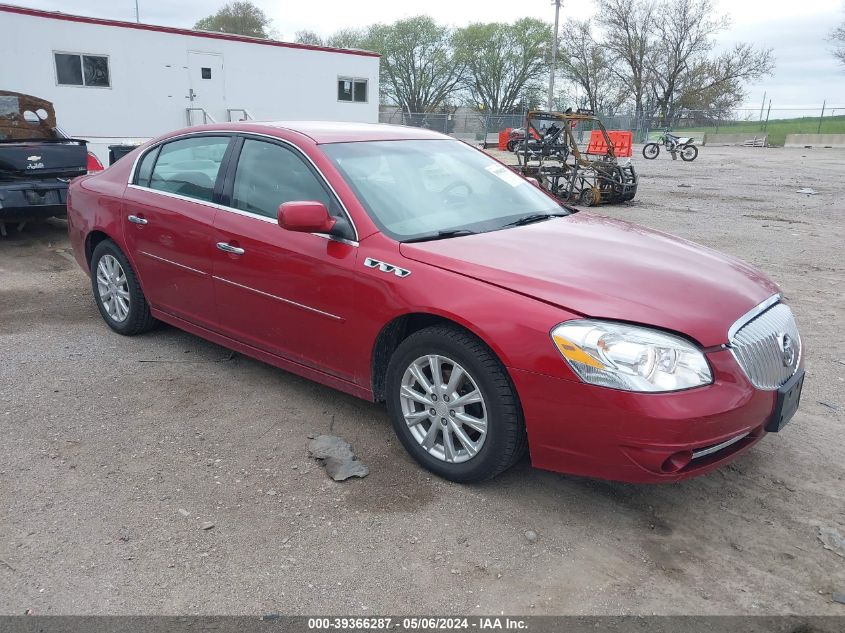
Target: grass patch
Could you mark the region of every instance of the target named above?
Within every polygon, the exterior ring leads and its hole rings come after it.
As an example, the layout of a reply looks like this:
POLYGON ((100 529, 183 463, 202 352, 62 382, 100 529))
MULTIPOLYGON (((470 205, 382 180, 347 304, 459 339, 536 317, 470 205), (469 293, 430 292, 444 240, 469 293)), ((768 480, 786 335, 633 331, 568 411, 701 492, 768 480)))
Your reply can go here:
MULTIPOLYGON (((793 119, 774 119, 769 121, 764 132, 763 125, 758 121, 747 121, 723 123, 718 126, 698 127, 678 127, 673 129, 673 133, 682 136, 693 136, 700 143, 705 133, 748 133, 751 138, 755 135, 768 134, 768 141, 770 145, 782 146, 785 142, 785 137, 789 134, 845 134, 845 115, 823 117, 820 131, 818 117, 805 117, 793 119)), ((650 140, 655 140, 660 134, 653 130, 649 136, 650 140)))

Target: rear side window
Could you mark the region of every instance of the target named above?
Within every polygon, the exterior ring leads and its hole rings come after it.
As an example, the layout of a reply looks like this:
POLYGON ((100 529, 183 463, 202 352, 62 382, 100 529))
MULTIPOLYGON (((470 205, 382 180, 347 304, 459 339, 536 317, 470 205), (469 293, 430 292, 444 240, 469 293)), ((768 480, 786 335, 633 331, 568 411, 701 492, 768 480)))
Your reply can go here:
POLYGON ((285 147, 272 143, 248 139, 244 143, 240 156, 234 180, 232 207, 272 218, 277 218, 278 208, 282 203, 294 201, 322 201, 332 214, 336 215, 341 211, 332 204, 332 199, 317 177, 300 156, 285 147))
POLYGON ((158 147, 145 154, 138 167, 136 174, 135 184, 146 187, 148 187, 150 183, 150 179, 155 159, 158 153, 158 147))
POLYGON ((170 142, 162 146, 150 177, 148 186, 152 189, 184 196, 204 201, 211 201, 219 170, 229 141, 229 137, 204 137, 188 138, 170 142))

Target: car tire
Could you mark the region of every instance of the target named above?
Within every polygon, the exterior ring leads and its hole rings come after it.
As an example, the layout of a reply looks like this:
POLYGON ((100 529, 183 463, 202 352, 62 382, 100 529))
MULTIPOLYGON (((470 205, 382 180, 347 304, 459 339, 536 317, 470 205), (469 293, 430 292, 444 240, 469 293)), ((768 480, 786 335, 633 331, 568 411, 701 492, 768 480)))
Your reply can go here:
POLYGON ((489 347, 469 332, 453 326, 433 326, 414 333, 402 342, 391 357, 386 375, 387 407, 395 431, 400 441, 413 458, 424 467, 439 476, 455 482, 468 483, 490 479, 506 470, 522 457, 528 444, 520 403, 514 386, 504 366, 489 347), (417 401, 425 392, 411 368, 414 364, 430 384, 427 403, 417 401), (431 358, 437 358, 441 378, 439 392, 434 384, 431 358), (459 406, 455 404, 464 398, 475 399, 479 393, 481 401, 459 406), (408 398, 404 389, 410 386, 417 394, 408 398), (482 417, 485 421, 483 438, 479 430, 482 417), (433 439, 426 448, 426 440, 433 431, 433 439), (469 445, 476 445, 475 453, 470 449, 469 445), (412 406, 421 409, 412 412, 412 406))
POLYGON ((111 329, 120 334, 129 336, 139 334, 150 330, 158 323, 151 313, 136 274, 129 261, 117 245, 112 240, 105 240, 96 245, 92 255, 90 268, 92 289, 96 305, 103 319, 111 329))

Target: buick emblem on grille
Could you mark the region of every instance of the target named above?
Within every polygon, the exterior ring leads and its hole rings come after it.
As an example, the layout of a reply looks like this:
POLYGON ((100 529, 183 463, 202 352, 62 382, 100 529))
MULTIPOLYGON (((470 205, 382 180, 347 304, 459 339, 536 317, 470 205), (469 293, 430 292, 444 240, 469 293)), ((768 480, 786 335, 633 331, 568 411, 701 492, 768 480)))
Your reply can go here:
POLYGON ((796 356, 796 350, 795 345, 792 339, 788 334, 780 333, 778 336, 778 342, 781 352, 781 359, 784 367, 790 367, 794 364, 796 356))

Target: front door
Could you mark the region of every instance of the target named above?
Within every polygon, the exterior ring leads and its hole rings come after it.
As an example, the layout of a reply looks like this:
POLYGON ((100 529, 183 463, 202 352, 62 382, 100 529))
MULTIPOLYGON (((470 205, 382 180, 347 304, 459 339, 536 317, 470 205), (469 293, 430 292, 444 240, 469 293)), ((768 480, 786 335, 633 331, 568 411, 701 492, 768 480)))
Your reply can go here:
MULTIPOLYGON (((213 120, 218 122, 227 120, 226 111, 225 84, 223 58, 221 54, 190 51, 188 55, 189 90, 188 96, 191 108, 203 109, 213 120)), ((190 110, 188 124, 195 125, 212 122, 211 118, 207 121, 200 110, 190 110)))
POLYGON ((231 137, 202 135, 171 141, 147 153, 140 163, 133 183, 128 187, 124 196, 123 213, 126 240, 148 301, 155 308, 205 327, 217 327, 211 276, 212 257, 216 251, 213 226, 217 210, 212 204, 215 194, 222 186, 220 167, 231 137))
POLYGON ((239 252, 217 251, 213 267, 214 284, 220 325, 226 334, 256 347, 347 380, 353 379, 353 363, 348 354, 349 319, 352 307, 357 246, 319 235, 286 231, 277 224, 278 206, 287 201, 314 200, 323 202, 332 214, 343 214, 338 202, 325 186, 320 177, 299 153, 285 144, 247 138, 243 142, 236 169, 225 184, 224 199, 233 211, 220 211, 215 221, 216 241, 235 246, 239 252))

